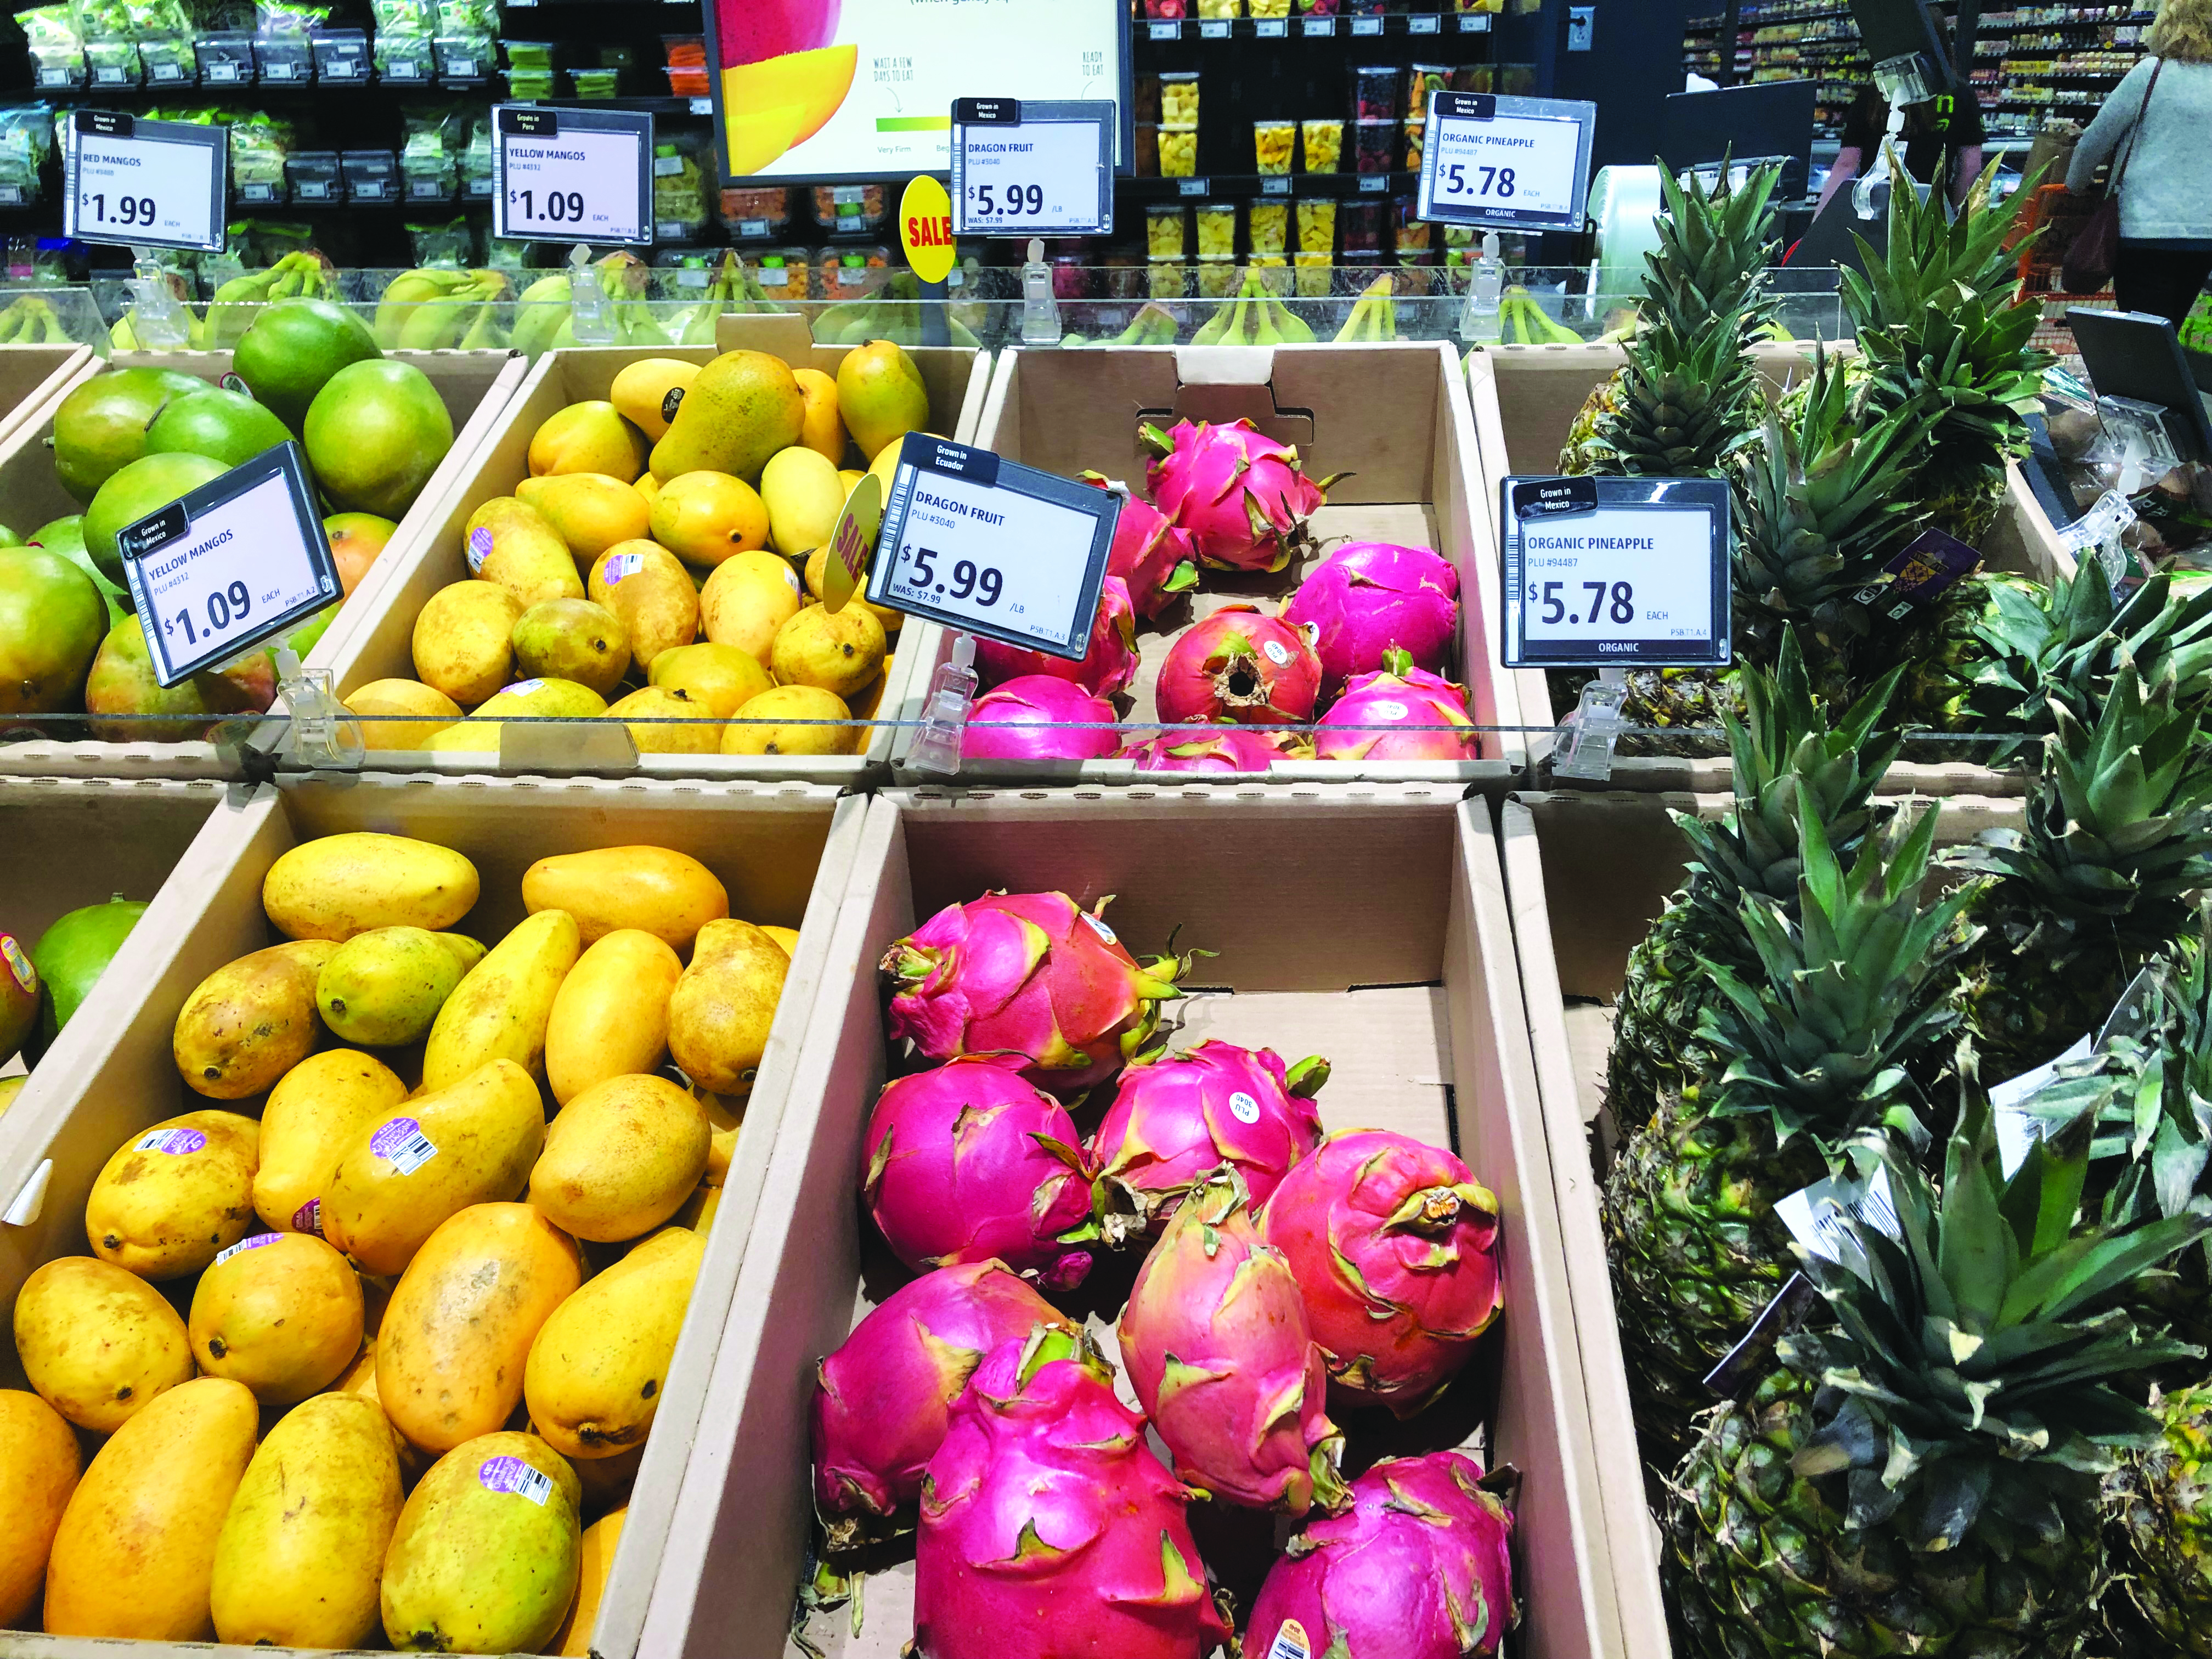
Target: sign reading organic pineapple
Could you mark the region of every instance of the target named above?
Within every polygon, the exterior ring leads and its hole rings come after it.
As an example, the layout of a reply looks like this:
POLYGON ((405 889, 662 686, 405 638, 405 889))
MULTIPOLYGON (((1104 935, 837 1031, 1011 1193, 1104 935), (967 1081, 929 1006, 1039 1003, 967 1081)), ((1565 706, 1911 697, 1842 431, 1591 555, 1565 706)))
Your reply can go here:
POLYGON ((501 238, 540 239, 649 246, 653 240, 651 216, 653 118, 647 112, 555 109, 503 104, 495 107, 494 192, 495 234, 501 238))
POLYGON ((1578 231, 1583 228, 1597 106, 1583 101, 1440 92, 1431 94, 1429 137, 1422 153, 1418 214, 1422 220, 1501 229, 1578 231))
POLYGON ((144 120, 126 113, 80 109, 63 124, 64 234, 82 240, 138 246, 164 246, 219 252, 224 246, 228 149, 227 126, 144 120))
POLYGON ((1041 102, 1000 99, 960 99, 953 104, 951 192, 956 234, 1009 238, 1109 234, 1113 228, 1113 175, 1117 108, 1111 100, 1041 102))

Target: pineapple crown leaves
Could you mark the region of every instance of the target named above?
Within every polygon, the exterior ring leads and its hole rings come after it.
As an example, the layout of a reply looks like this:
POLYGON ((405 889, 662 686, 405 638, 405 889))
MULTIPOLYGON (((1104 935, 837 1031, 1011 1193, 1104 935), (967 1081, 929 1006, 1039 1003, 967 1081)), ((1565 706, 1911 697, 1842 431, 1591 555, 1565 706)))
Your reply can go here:
POLYGON ((1722 1000, 1705 1011, 1699 1036, 1717 1052, 1735 1056, 1714 1091, 1716 1116, 1771 1115, 1778 1145, 1805 1131, 1832 1145, 1875 1121, 1911 1140, 1924 1139, 1908 1068, 1957 1026, 1958 963, 1979 933, 1960 921, 1973 890, 1964 887, 1925 908, 1918 897, 1931 862, 1937 811, 1931 808, 1907 830, 1896 822, 1863 844, 1847 871, 1837 855, 1815 802, 1801 793, 1797 800, 1802 861, 1797 921, 1771 897, 1746 894, 1741 911, 1764 981, 1755 987, 1719 962, 1710 968, 1722 1000))
POLYGON ((1686 339, 1705 335, 1723 318, 1735 325, 1725 332, 1747 340, 1772 322, 1778 303, 1765 293, 1767 271, 1780 251, 1775 193, 1781 176, 1778 166, 1760 167, 1736 185, 1725 160, 1710 191, 1700 175, 1692 173, 1686 185, 1662 158, 1657 158, 1666 211, 1654 222, 1659 247, 1645 256, 1648 281, 1638 315, 1644 325, 1668 328, 1686 339))
POLYGON ((2156 1420, 2114 1384, 2128 1375, 2202 1353, 2188 1345, 2143 1334, 2124 1310, 2106 1305, 2112 1294, 2212 1231, 2212 1200, 2199 1200, 2185 1215, 2135 1226, 2075 1224, 2086 1143, 2038 1146, 2008 1182, 1999 1177, 1993 1121, 1987 1103, 1970 1091, 1947 1151, 1941 1194, 1915 1164, 1884 1151, 1898 1237, 1845 1213, 1835 1220, 1857 1247, 1863 1273, 1808 1255, 1806 1269, 1836 1316, 1834 1330, 1784 1339, 1778 1351, 1784 1364, 1820 1384, 1813 1405, 1818 1423, 1794 1455, 1794 1471, 1804 1479, 1847 1474, 1849 1526, 1876 1527, 1904 1510, 1906 1542, 1931 1553, 1957 1547, 1986 1515, 2039 1537, 2063 1534, 2057 1504, 2092 1494, 2114 1450, 2150 1443, 2156 1420))
POLYGON ((2057 1081, 2022 1108, 2048 1123, 2070 1106, 2069 1118, 2093 1127, 2092 1158, 2124 1160, 2125 1169, 2112 1184, 2102 1207, 2109 1218, 2180 1215, 2204 1192, 2208 1164, 2212 1164, 2212 963, 2201 940, 2181 939, 2148 967, 2135 1028, 2108 1038, 2092 1056, 2057 1066, 2057 1081))
MULTIPOLYGON (((1860 270, 1846 266, 1841 274, 1844 307, 1861 336, 1877 327, 1917 325, 1931 305, 1942 310, 1966 297, 1997 298, 2017 291, 2017 246, 2006 246, 2028 192, 2016 192, 2000 206, 1990 205, 1990 175, 1984 173, 1955 218, 1949 213, 1944 191, 1931 189, 1923 199, 1893 145, 1885 145, 1892 185, 1888 210, 1887 252, 1878 252, 1860 237, 1860 270)), ((2032 304, 2021 307, 2033 316, 2039 308, 2032 304)))

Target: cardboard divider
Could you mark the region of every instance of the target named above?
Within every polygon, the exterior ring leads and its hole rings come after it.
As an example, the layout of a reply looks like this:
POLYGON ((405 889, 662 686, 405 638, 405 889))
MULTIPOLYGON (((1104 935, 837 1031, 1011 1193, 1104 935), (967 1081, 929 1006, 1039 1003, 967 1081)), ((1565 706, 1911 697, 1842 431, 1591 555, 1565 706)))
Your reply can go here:
MULTIPOLYGON (((1233 602, 1279 610, 1332 544, 1357 538, 1434 548, 1461 576, 1459 655, 1444 677, 1466 685, 1472 720, 1481 727, 1480 758, 1469 762, 1292 762, 1276 763, 1266 775, 1274 782, 1452 781, 1497 789, 1519 781, 1526 761, 1522 716, 1512 678, 1498 667, 1492 633, 1499 613, 1499 563, 1471 412, 1452 346, 1410 343, 1368 345, 1086 349, 1078 351, 1006 350, 975 442, 1010 459, 1066 477, 1094 470, 1144 493, 1149 453, 1138 438, 1141 422, 1252 418, 1265 434, 1298 446, 1304 471, 1316 479, 1345 472, 1313 524, 1322 550, 1272 576, 1205 570, 1197 590, 1152 622, 1139 618, 1139 671, 1127 694, 1130 721, 1155 720, 1157 678, 1170 646, 1189 624, 1233 602)), ((1140 776, 1131 761, 976 761, 963 765, 963 781, 1126 782, 1140 776)), ((951 657, 951 632, 921 624, 903 719, 919 720, 937 668, 951 657)), ((893 760, 902 782, 929 781, 907 766, 911 729, 901 731, 893 760)), ((1140 726, 1125 734, 1130 742, 1158 735, 1140 726)))
MULTIPOLYGON (((1467 1444, 1522 1472, 1516 1566, 1525 1611, 1515 1651, 1528 1659, 1622 1654, 1557 1225, 1488 806, 1450 787, 1288 791, 1254 787, 888 793, 873 800, 720 1353, 643 1639, 662 1658, 779 1650, 807 1563, 812 1513, 809 1414, 817 1364, 903 1277, 868 1239, 856 1192, 866 1123, 890 1066, 876 966, 889 946, 938 909, 993 890, 1064 890, 1085 904, 1118 893, 1109 918, 1134 955, 1203 946, 1189 994, 1166 1008, 1180 1049, 1206 1036, 1332 1058, 1335 1071, 1316 1101, 1328 1127, 1387 1127, 1455 1148, 1500 1201, 1507 1310, 1461 1379, 1435 1407, 1394 1430, 1373 1413, 1346 1413, 1352 1471, 1382 1455, 1467 1444)), ((896 1655, 911 1634, 911 1552, 866 1583, 859 1633, 847 1609, 811 1619, 806 1632, 828 1653, 859 1659, 896 1655)), ((1127 1262, 1092 1267, 1093 1327, 1115 1315, 1127 1262)), ((1215 1554, 1215 1567, 1245 1583, 1244 1613, 1267 1551, 1215 1554)), ((1199 1516, 1201 1540, 1236 1530, 1239 1511, 1199 1516)), ((1078 1112, 1079 1127, 1093 1127, 1103 1102, 1078 1112)))
MULTIPOLYGON (((1504 802, 1499 822, 1503 860, 1555 1193, 1602 1498, 1602 1513, 1627 1659, 1671 1659, 1659 1571, 1661 1538, 1649 1505, 1633 1422, 1601 1213, 1601 1185, 1620 1139, 1603 1103, 1613 1013, 1630 956, 1686 875, 1687 848, 1669 814, 1678 811, 1713 819, 1732 809, 1729 795, 1572 792, 1517 794, 1504 802)), ((1921 802, 1920 810, 1939 810, 1938 846, 1967 842, 1985 830, 2020 827, 2020 800, 1954 795, 1921 802)))
MULTIPOLYGON (((396 574, 435 526, 440 499, 474 459, 529 367, 519 353, 393 350, 384 356, 419 368, 436 388, 452 418, 455 440, 356 592, 349 597, 302 666, 311 669, 330 668, 388 604, 396 574)), ((237 777, 240 762, 216 742, 81 741, 40 736, 24 742, 0 742, 0 775, 157 777, 237 777)), ((68 381, 0 440, 0 497, 9 526, 23 535, 58 517, 82 514, 86 506, 64 491, 55 477, 50 445, 58 404, 78 385, 112 367, 88 355, 68 381)), ((165 368, 216 383, 232 369, 234 353, 227 351, 131 352, 116 366, 165 368)), ((253 737, 251 722, 232 728, 253 737)))
MULTIPOLYGON (((1573 422, 1588 399, 1626 360, 1618 345, 1482 347, 1469 356, 1466 366, 1495 543, 1499 486, 1510 475, 1553 475, 1573 422)), ((2029 576, 2045 585, 2070 577, 2075 566, 2024 477, 2008 467, 2005 503, 1982 550, 1985 568, 2029 576)), ((1897 763, 1889 769, 1886 793, 2008 796, 2025 793, 2027 774, 1964 761, 1897 763)), ((1722 744, 1712 757, 1616 757, 1607 788, 1708 793, 1730 788, 1730 764, 1722 744)), ((1814 362, 1812 344, 1776 343, 1754 351, 1762 384, 1770 398, 1778 399, 1814 362)), ((1513 672, 1522 713, 1531 727, 1556 723, 1547 675, 1541 669, 1513 672)), ((1551 732, 1529 732, 1529 761, 1538 778, 1553 788, 1581 787, 1573 779, 1553 779, 1548 763, 1553 741, 1551 732)), ((1829 348, 1832 356, 1849 353, 1846 345, 1829 348)))
MULTIPOLYGON (((64 343, 51 345, 0 345, 0 443, 3 443, 22 422, 36 414, 47 400, 56 396, 79 376, 94 355, 88 345, 64 343)), ((25 526, 19 534, 33 526, 25 526)))
MULTIPOLYGON (((458 929, 493 943, 524 916, 519 884, 537 858, 602 847, 648 844, 683 852, 704 862, 728 888, 732 914, 801 933, 642 1460, 592 1645, 604 1659, 632 1659, 688 1461, 702 1432, 706 1387, 823 974, 865 817, 865 804, 823 786, 633 782, 618 787, 525 779, 285 780, 214 809, 117 962, 125 973, 81 1012, 13 1109, 0 1116, 0 1209, 22 1212, 25 1188, 44 1182, 43 1196, 20 1225, 0 1225, 0 1301, 9 1304, 32 1269, 58 1255, 87 1254, 83 1206, 95 1176, 117 1146, 147 1126, 203 1106, 258 1113, 259 1098, 235 1103, 204 1101, 179 1080, 171 1048, 176 1013, 200 981, 240 956, 278 941, 261 907, 264 873, 283 852, 319 836, 363 830, 416 836, 463 853, 478 867, 483 896, 458 929)), ((0 1636, 0 1650, 68 1658, 208 1650, 191 1644, 126 1644, 11 1633, 0 1636)), ((32 806, 90 845, 84 814, 116 808, 100 801, 65 818, 43 797, 32 806)), ((11 1345, 0 1360, 0 1387, 24 1387, 11 1345)), ((195 805, 216 795, 213 786, 169 784, 195 805)), ((28 786, 0 785, 0 826, 12 827, 9 795, 28 786)), ((127 806, 135 793, 119 786, 105 793, 127 806)))
MULTIPOLYGON (((538 359, 487 441, 435 507, 432 527, 392 578, 392 590, 372 626, 354 635, 331 661, 337 696, 373 680, 416 678, 411 641, 414 624, 424 605, 442 588, 472 579, 461 543, 468 518, 483 501, 508 495, 530 474, 530 441, 543 422, 573 403, 605 398, 621 369, 650 357, 705 363, 719 355, 716 348, 702 347, 582 347, 557 349, 538 359)), ((534 745, 532 770, 661 777, 762 778, 856 784, 889 763, 892 734, 878 726, 862 754, 826 757, 623 754, 611 758, 589 746, 587 723, 540 728, 546 735, 534 745)), ((933 424, 956 441, 971 441, 982 409, 991 369, 988 354, 964 348, 920 348, 908 350, 929 390, 933 424)), ((520 769, 489 756, 380 750, 366 756, 368 770, 455 775, 520 769)), ((745 349, 794 349, 789 317, 724 318, 722 336, 745 349)), ((902 707, 912 656, 903 631, 892 636, 879 709, 887 719, 902 707)), ((849 347, 812 347, 785 358, 795 368, 814 368, 834 376, 849 347)))

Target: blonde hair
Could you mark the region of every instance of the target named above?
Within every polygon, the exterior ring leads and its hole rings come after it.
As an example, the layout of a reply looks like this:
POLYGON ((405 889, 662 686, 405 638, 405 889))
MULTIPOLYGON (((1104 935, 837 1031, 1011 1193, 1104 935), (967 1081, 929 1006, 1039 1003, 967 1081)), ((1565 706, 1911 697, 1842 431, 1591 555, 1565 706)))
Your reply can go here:
POLYGON ((2147 40, 2148 52, 2165 60, 2194 63, 2212 62, 2212 0, 2163 0, 2147 40))

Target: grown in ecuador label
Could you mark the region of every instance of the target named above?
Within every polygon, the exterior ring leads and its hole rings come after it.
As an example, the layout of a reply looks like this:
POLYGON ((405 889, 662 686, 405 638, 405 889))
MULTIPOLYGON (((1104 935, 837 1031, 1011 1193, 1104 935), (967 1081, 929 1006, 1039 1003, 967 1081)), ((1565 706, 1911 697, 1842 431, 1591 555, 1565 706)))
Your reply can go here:
POLYGON ((277 1243, 285 1235, 272 1232, 250 1237, 220 1251, 215 1258, 212 1266, 218 1266, 243 1252, 277 1243))
POLYGON ((308 1200, 295 1212, 291 1220, 294 1229, 300 1232, 322 1237, 323 1233, 319 1214, 319 1197, 308 1200))
POLYGON ((477 1477, 481 1485, 491 1492, 520 1495, 543 1507, 555 1485, 551 1478, 516 1455, 499 1455, 487 1460, 479 1468, 477 1477))
POLYGON ((205 1146, 208 1139, 204 1133, 196 1129, 179 1127, 149 1132, 134 1143, 134 1150, 158 1152, 173 1156, 185 1156, 198 1152, 205 1146))
POLYGON ((1229 1105, 1231 1114, 1238 1121, 1249 1126, 1256 1124, 1260 1121, 1261 1109, 1257 1098, 1247 1091, 1237 1091, 1230 1096, 1229 1105))
POLYGON ((1312 1650, 1303 1626, 1296 1620, 1285 1620, 1279 1628, 1264 1659, 1311 1659, 1312 1650))
POLYGON ((422 1133, 418 1121, 409 1117, 398 1117, 386 1122, 373 1133, 369 1143, 371 1152, 391 1162, 403 1174, 411 1174, 436 1156, 437 1147, 422 1133))
POLYGON ((9 972, 21 989, 27 993, 35 993, 39 984, 37 974, 27 957, 13 936, 0 933, 0 960, 3 960, 9 972))
POLYGON ((470 532, 466 539, 465 556, 472 574, 479 574, 494 549, 494 537, 489 527, 478 526, 470 532))

